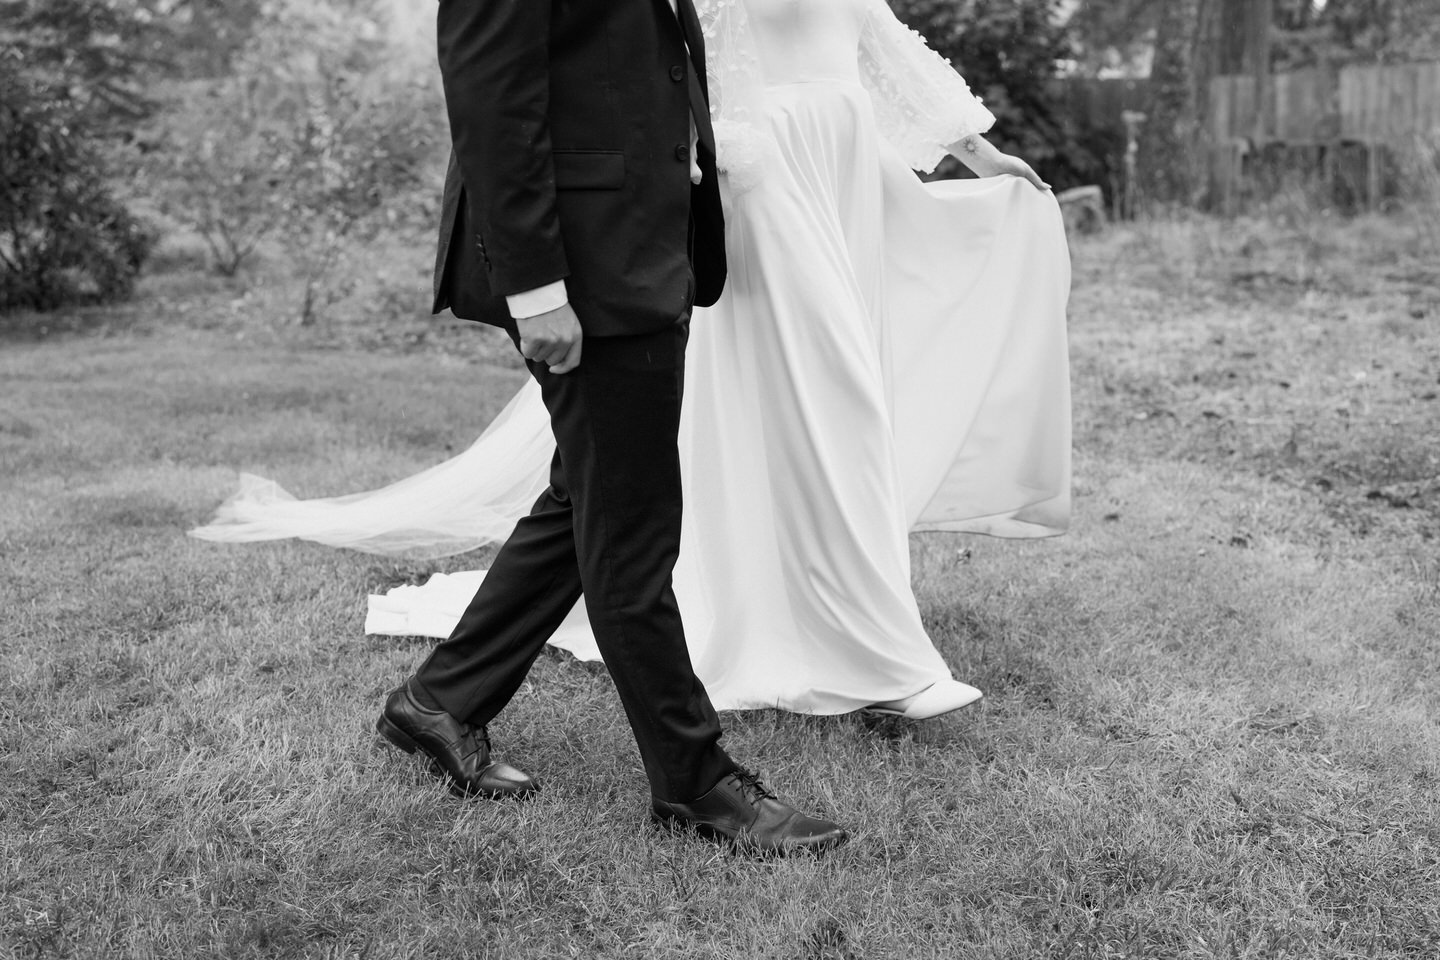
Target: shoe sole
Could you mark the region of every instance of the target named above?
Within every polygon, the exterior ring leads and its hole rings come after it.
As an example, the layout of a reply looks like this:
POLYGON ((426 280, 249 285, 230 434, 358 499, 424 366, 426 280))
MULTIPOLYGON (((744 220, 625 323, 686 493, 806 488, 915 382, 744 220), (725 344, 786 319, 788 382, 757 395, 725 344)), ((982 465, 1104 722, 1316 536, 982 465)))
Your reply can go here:
POLYGON ((377 732, 385 739, 407 753, 413 754, 420 750, 419 744, 406 734, 382 714, 376 721, 377 732))
POLYGON ((964 709, 980 701, 984 696, 980 695, 955 706, 939 711, 916 716, 910 715, 900 710, 870 706, 861 708, 860 712, 872 716, 881 716, 898 717, 918 722, 948 715, 964 709))
POLYGON ((674 835, 684 832, 693 833, 708 841, 727 846, 732 850, 740 853, 781 857, 796 853, 820 854, 842 845, 848 841, 849 835, 843 831, 839 834, 811 842, 794 842, 771 848, 761 847, 743 834, 735 836, 725 833, 704 822, 689 821, 678 817, 652 812, 651 819, 653 825, 674 835))

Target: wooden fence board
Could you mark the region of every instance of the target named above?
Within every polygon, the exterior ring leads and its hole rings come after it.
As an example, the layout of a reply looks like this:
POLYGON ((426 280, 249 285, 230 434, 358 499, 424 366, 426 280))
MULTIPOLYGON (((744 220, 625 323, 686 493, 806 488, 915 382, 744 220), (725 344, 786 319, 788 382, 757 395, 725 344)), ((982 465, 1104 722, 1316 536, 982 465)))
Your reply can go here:
POLYGON ((1205 125, 1216 142, 1255 137, 1257 113, 1263 114, 1259 140, 1292 143, 1320 143, 1340 139, 1371 143, 1397 144, 1440 132, 1440 62, 1382 66, 1348 66, 1336 72, 1314 69, 1275 75, 1267 86, 1265 105, 1256 104, 1255 80, 1248 76, 1218 76, 1210 84, 1210 114, 1205 125))
POLYGON ((1277 75, 1273 79, 1274 118, 1270 128, 1275 138, 1292 143, 1318 143, 1333 139, 1338 125, 1335 106, 1335 77, 1320 68, 1277 75))
POLYGON ((1209 126, 1212 136, 1217 142, 1250 137, 1255 130, 1256 110, 1255 80, 1250 75, 1217 76, 1211 80, 1210 94, 1211 122, 1209 126))
POLYGON ((1422 92, 1429 91, 1430 96, 1420 96, 1419 103, 1418 124, 1422 132, 1432 137, 1440 137, 1440 62, 1417 64, 1419 72, 1419 87, 1422 92))

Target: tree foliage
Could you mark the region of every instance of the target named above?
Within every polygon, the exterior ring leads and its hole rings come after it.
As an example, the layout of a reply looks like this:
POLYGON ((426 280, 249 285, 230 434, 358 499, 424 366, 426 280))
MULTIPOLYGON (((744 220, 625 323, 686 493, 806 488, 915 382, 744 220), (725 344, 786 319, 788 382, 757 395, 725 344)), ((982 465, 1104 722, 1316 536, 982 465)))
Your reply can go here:
POLYGON ((1082 73, 1094 76, 1110 71, 1134 75, 1148 67, 1157 19, 1164 0, 1080 0, 1069 20, 1070 33, 1075 48, 1076 62, 1082 73))
POLYGON ((149 247, 149 237, 113 194, 109 182, 113 139, 154 107, 141 90, 151 67, 155 27, 142 7, 128 0, 0 0, 0 207, 0 309, 22 306, 49 309, 74 300, 109 300, 127 296, 149 247))
MULTIPOLYGON (((1440 59, 1440 3, 1431 0, 1289 0, 1274 0, 1271 65, 1276 72, 1319 64, 1380 63, 1440 59)), ((1080 0, 1070 21, 1082 68, 1089 72, 1145 60, 1154 43, 1157 26, 1172 0, 1080 0)), ((1234 11, 1226 9, 1224 15, 1234 20, 1234 11)))
POLYGON ((133 124, 153 110, 154 102, 143 93, 143 86, 163 60, 160 52, 166 48, 167 27, 137 0, 0 0, 0 44, 14 69, 48 100, 64 103, 69 111, 85 118, 89 127, 108 134, 120 125, 133 124))
POLYGON ((82 114, 50 98, 44 85, 16 70, 12 62, 0 61, 0 310, 24 307, 46 310, 71 302, 103 302, 127 297, 150 246, 150 237, 110 192, 92 141, 76 134, 75 124, 84 122, 82 114))
POLYGON ((231 74, 218 82, 185 85, 157 138, 165 144, 166 188, 175 215, 193 225, 210 247, 217 269, 233 275, 266 238, 277 235, 303 275, 304 290, 298 318, 312 323, 335 291, 330 280, 346 238, 387 220, 387 200, 413 186, 437 150, 444 117, 429 77, 416 81, 387 70, 388 51, 363 4, 319 5, 275 3, 254 23, 250 40, 233 56, 231 74), (212 123, 215 115, 225 116, 223 128, 212 123))
POLYGON ((1158 13, 1146 120, 1141 128, 1137 161, 1142 200, 1187 205, 1193 201, 1197 174, 1195 148, 1197 140, 1196 86, 1194 72, 1196 64, 1195 38, 1200 16, 1201 0, 1168 0, 1158 13))
POLYGON ((258 24, 262 22, 265 3, 260 0, 143 0, 154 17, 166 24, 170 40, 167 52, 167 66, 172 74, 186 78, 222 78, 231 71, 235 58, 247 47, 258 24))
POLYGON ((1319 64, 1388 63, 1440 59, 1440 4, 1433 0, 1331 0, 1318 6, 1311 0, 1276 0, 1275 46, 1272 63, 1277 70, 1301 68, 1319 64))

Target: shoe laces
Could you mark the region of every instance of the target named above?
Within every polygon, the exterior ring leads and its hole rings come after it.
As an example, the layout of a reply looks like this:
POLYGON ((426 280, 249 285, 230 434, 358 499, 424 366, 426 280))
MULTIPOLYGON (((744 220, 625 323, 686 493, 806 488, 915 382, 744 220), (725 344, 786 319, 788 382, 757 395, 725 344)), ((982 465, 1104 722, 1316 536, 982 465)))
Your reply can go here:
POLYGON ((766 787, 757 774, 743 767, 737 767, 733 774, 740 785, 742 794, 754 805, 765 799, 777 799, 776 795, 766 787))
POLYGON ((483 749, 488 755, 492 748, 486 727, 467 724, 468 730, 468 737, 471 742, 471 753, 478 753, 483 749))

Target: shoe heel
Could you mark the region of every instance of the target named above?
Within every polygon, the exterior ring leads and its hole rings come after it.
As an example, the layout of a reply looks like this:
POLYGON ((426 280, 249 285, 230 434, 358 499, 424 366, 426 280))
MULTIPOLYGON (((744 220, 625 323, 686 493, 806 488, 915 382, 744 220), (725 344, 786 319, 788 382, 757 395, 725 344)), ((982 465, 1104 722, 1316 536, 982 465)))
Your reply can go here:
POLYGON ((382 714, 377 720, 376 725, 377 732, 384 738, 407 753, 413 754, 418 750, 418 744, 382 714))

